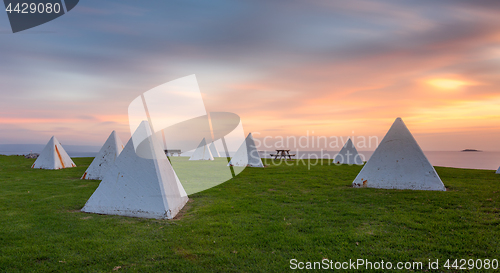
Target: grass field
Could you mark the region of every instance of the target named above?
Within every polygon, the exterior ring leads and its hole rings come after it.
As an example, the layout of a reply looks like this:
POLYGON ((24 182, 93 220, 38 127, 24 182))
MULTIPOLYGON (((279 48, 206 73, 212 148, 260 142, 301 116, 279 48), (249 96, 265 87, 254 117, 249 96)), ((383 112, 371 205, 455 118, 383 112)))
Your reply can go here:
MULTIPOLYGON (((175 156, 170 158, 170 161, 175 170, 177 175, 182 183, 185 190, 188 195, 216 186, 232 178, 231 168, 227 167, 228 162, 227 158, 214 158, 214 161, 200 160, 189 161, 189 157, 177 157, 175 156)), ((241 167, 233 167, 233 173, 238 174, 246 168, 241 167)))
POLYGON ((449 191, 442 192, 364 189, 351 188, 350 184, 360 170, 361 166, 336 166, 326 163, 314 167, 274 165, 270 159, 266 161, 267 168, 247 168, 237 177, 210 189, 190 195, 190 201, 176 220, 154 220, 82 213, 78 212, 97 187, 100 181, 79 180, 92 158, 74 158, 75 163, 80 167, 55 171, 30 169, 33 160, 15 156, 0 156, 0 272, 79 272, 118 272, 122 271, 155 272, 290 272, 290 258, 302 261, 320 261, 324 258, 342 262, 351 259, 367 259, 373 262, 381 260, 395 262, 422 261, 426 267, 429 259, 440 259, 440 273, 444 271, 441 262, 447 259, 500 259, 500 175, 495 175, 494 171, 436 168, 449 191))

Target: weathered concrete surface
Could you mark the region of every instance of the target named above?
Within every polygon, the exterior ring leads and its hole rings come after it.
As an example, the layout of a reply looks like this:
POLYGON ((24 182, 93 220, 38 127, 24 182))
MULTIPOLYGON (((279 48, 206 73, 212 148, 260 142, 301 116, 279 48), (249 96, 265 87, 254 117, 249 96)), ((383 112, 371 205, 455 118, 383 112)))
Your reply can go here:
POLYGON ((446 189, 434 168, 430 163, 406 126, 400 117, 398 117, 374 153, 353 182, 353 187, 365 187, 389 189, 435 190, 436 191, 445 191, 446 189))
POLYGON ((83 175, 81 179, 98 180, 102 180, 106 171, 108 171, 115 161, 121 152, 123 150, 124 146, 122 142, 118 137, 115 131, 113 131, 108 138, 93 161, 92 162, 83 175))
POLYGON ((76 166, 57 139, 53 135, 52 137, 44 148, 39 156, 32 166, 32 168, 47 169, 61 169, 65 168, 76 167, 76 166))
POLYGON ((264 167, 261 159, 255 144, 255 142, 251 133, 249 133, 245 140, 239 148, 234 156, 233 156, 227 166, 254 167, 264 167))
POLYGON ((214 158, 211 153, 209 148, 207 147, 205 138, 202 139, 204 140, 202 140, 193 154, 190 158, 189 160, 214 160, 214 158))
POLYGON ((102 214, 109 214, 136 217, 164 219, 172 219, 181 210, 188 200, 186 193, 175 172, 169 162, 163 150, 161 145, 152 133, 148 123, 143 121, 134 134, 152 136, 145 139, 141 150, 141 156, 136 155, 132 137, 129 141, 110 169, 105 175, 99 186, 87 202, 81 211, 102 214), (144 144, 149 146, 150 150, 148 155, 146 150, 144 144))
POLYGON ((341 150, 336 156, 333 161, 334 164, 338 164, 363 165, 363 162, 354 145, 350 137, 341 150))

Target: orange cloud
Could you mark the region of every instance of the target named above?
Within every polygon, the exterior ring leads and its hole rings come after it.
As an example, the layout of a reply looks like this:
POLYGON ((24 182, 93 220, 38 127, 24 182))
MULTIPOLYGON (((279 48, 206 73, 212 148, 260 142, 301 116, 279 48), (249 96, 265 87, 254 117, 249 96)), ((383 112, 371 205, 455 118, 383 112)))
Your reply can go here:
POLYGON ((476 83, 460 80, 445 78, 433 78, 435 79, 431 79, 424 81, 428 84, 434 87, 436 87, 440 89, 451 90, 456 90, 461 88, 465 86, 475 85, 476 83))

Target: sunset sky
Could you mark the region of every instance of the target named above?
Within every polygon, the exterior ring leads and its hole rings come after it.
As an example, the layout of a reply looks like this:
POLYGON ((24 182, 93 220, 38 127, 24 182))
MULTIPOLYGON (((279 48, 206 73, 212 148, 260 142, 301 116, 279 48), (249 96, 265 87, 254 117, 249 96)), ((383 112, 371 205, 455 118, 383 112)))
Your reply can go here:
POLYGON ((130 137, 127 112, 128 106, 136 97, 156 86, 195 73, 208 111, 224 111, 236 113, 241 117, 245 132, 257 132, 259 137, 270 136, 379 136, 380 140, 397 117, 401 116, 423 149, 429 151, 445 151, 471 148, 500 152, 500 1, 443 0, 439 1, 350 1, 317 0, 187 1, 83 0, 69 13, 53 21, 27 31, 12 34, 6 13, 0 11, 0 144, 44 144, 54 134, 63 144, 86 145, 101 145, 112 130, 117 130, 124 143, 130 137))

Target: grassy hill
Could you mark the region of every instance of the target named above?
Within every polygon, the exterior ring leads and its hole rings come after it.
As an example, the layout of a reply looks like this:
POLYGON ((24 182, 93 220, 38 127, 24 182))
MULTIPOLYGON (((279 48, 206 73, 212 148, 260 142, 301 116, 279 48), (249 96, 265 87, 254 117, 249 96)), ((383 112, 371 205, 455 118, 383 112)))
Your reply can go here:
MULTIPOLYGON (((135 271, 140 272, 290 272, 290 260, 320 262, 323 258, 341 262, 358 259, 366 259, 372 262, 423 262, 425 271, 429 260, 439 259, 440 271, 449 271, 442 267, 446 259, 500 259, 500 176, 491 171, 444 168, 436 168, 448 190, 443 192, 366 189, 351 188, 351 183, 360 170, 361 166, 335 166, 328 163, 311 167, 300 165, 273 165, 272 160, 266 160, 267 169, 247 168, 239 176, 213 188, 190 195, 190 201, 176 220, 154 220, 83 213, 79 212, 100 182, 79 179, 93 158, 74 158, 75 163, 80 167, 55 171, 30 169, 34 160, 16 156, 0 156, 0 272, 52 271, 65 272, 135 271)), ((459 272, 451 267, 449 272, 459 272)))

